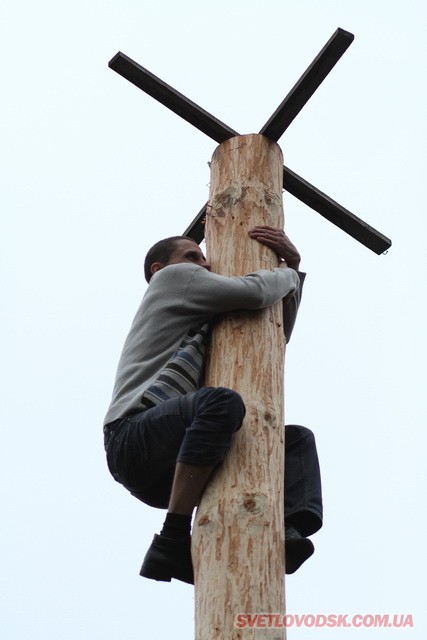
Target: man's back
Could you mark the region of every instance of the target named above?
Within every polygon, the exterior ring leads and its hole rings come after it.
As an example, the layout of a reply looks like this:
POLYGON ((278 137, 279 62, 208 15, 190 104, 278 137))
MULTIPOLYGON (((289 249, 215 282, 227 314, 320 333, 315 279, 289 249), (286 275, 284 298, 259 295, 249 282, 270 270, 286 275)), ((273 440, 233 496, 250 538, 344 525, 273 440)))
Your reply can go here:
POLYGON ((112 402, 105 418, 105 424, 148 407, 141 401, 145 390, 157 380, 162 371, 173 358, 190 332, 196 332, 215 315, 238 309, 255 309, 267 307, 298 288, 299 280, 297 273, 291 269, 261 270, 243 277, 225 277, 208 271, 197 265, 182 263, 169 265, 154 274, 134 319, 123 349, 118 367, 112 402))

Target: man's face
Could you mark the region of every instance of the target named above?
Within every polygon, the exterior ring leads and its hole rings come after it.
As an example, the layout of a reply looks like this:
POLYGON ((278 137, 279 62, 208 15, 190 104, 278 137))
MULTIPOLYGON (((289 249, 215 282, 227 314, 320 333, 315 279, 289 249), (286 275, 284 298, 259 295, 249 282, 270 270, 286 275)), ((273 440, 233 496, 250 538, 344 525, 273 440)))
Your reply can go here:
POLYGON ((196 264, 210 271, 211 267, 204 256, 198 244, 190 239, 184 239, 178 241, 175 249, 167 265, 183 263, 186 262, 196 264))
POLYGON ((187 263, 195 264, 211 271, 211 267, 204 256, 198 244, 190 239, 177 240, 176 247, 167 264, 156 262, 151 265, 151 272, 153 274, 164 267, 172 264, 187 263))

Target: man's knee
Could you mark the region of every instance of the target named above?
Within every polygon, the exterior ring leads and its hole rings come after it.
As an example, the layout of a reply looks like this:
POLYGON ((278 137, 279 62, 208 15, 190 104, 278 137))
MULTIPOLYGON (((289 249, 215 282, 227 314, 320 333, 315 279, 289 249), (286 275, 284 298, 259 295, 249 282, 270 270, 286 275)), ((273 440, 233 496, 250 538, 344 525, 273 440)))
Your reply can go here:
POLYGON ((230 447, 233 435, 241 426, 245 413, 244 403, 239 393, 224 387, 205 387, 195 392, 188 400, 192 413, 192 418, 186 430, 186 435, 183 441, 177 460, 181 462, 203 465, 211 464, 218 465, 223 461, 230 447))
POLYGON ((232 419, 231 421, 234 427, 234 431, 237 431, 241 426, 246 413, 246 410, 244 402, 240 394, 233 390, 228 388, 220 387, 221 393, 225 393, 224 394, 228 402, 229 411, 229 415, 232 419))
POLYGON ((201 413, 215 422, 220 423, 222 427, 233 432, 237 431, 241 426, 246 413, 246 409, 242 398, 239 393, 231 389, 224 387, 205 387, 199 391, 202 396, 202 400, 200 408, 201 413))
POLYGON ((315 442, 315 437, 313 432, 308 428, 301 425, 290 424, 285 426, 285 441, 287 445, 300 440, 303 440, 307 442, 315 442))
POLYGON ((206 387, 210 394, 212 399, 212 410, 225 428, 229 428, 231 432, 238 431, 242 425, 243 419, 246 413, 246 408, 241 395, 232 389, 225 387, 206 387))

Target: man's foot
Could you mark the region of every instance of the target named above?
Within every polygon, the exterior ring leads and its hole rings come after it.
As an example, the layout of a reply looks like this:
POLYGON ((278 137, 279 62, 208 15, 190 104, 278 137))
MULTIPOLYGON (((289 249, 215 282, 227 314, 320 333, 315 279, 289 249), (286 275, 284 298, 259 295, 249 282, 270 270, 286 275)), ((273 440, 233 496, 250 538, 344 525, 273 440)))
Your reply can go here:
POLYGON ((165 581, 170 582, 172 578, 180 580, 189 584, 194 584, 194 578, 191 554, 191 537, 179 539, 168 538, 164 536, 156 534, 146 554, 140 572, 140 576, 160 581, 165 581))
POLYGON ((314 552, 314 545, 308 538, 304 538, 294 527, 286 527, 285 532, 285 556, 286 574, 293 574, 314 552))

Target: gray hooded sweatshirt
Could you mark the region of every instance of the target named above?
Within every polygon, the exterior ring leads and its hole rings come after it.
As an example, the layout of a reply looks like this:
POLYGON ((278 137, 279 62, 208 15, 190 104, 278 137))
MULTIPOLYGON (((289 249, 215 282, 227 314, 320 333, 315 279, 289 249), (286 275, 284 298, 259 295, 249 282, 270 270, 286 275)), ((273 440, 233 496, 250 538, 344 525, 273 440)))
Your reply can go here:
POLYGON ((104 425, 118 419, 147 409, 166 399, 199 388, 203 383, 203 367, 210 321, 219 314, 242 309, 254 310, 268 307, 284 298, 291 301, 291 324, 289 332, 285 332, 288 340, 298 306, 301 287, 305 274, 299 274, 291 268, 276 268, 272 270, 260 270, 244 276, 228 277, 209 272, 205 268, 189 263, 180 263, 164 267, 153 275, 127 336, 119 362, 111 403, 104 421, 104 425))

